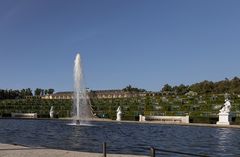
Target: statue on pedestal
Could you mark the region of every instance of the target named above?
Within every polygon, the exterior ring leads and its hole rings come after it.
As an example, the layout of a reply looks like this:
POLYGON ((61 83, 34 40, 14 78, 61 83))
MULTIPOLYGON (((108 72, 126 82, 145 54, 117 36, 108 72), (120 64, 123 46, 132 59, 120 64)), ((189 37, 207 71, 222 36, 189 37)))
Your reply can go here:
POLYGON ((230 113, 231 105, 230 100, 226 99, 223 107, 219 110, 219 115, 218 113, 219 117, 219 121, 216 123, 219 125, 230 125, 231 119, 230 113))
POLYGON ((121 121, 121 117, 122 113, 120 105, 116 111, 117 111, 117 117, 116 121, 121 121))

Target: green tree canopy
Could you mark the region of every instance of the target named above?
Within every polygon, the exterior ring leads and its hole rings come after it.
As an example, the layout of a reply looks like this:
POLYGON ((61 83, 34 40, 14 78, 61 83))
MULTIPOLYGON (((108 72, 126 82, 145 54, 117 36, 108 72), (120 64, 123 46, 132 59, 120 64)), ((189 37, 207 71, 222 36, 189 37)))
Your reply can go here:
POLYGON ((130 85, 129 85, 121 90, 124 90, 122 91, 133 92, 145 92, 146 90, 145 89, 141 89, 139 88, 133 87, 130 85))
POLYGON ((172 86, 168 85, 170 84, 165 84, 161 90, 161 92, 172 92, 173 90, 172 86))

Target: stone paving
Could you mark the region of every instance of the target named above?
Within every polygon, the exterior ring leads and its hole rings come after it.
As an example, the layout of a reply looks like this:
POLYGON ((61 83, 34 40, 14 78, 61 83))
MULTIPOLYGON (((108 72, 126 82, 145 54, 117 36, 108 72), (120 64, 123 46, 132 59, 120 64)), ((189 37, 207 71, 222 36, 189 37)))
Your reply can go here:
MULTIPOLYGON (((55 149, 50 149, 38 147, 27 147, 16 145, 4 144, 0 143, 0 157, 103 157, 103 154, 97 153, 80 152, 76 151, 61 150, 55 149)), ((131 155, 113 154, 107 154, 107 157, 145 157, 147 156, 131 155)))

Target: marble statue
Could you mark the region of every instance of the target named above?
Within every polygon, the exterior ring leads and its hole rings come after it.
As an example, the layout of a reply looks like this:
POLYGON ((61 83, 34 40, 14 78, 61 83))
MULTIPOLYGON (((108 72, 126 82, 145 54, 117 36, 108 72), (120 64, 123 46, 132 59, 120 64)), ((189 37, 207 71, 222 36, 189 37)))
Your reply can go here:
POLYGON ((231 121, 231 116, 230 112, 231 106, 230 100, 226 99, 223 107, 219 110, 219 115, 218 113, 219 117, 219 121, 215 124, 222 125, 230 125, 231 121))
POLYGON ((222 113, 229 113, 231 108, 231 104, 229 100, 227 99, 226 99, 223 107, 221 107, 223 108, 219 110, 221 114, 222 113))
POLYGON ((120 105, 116 111, 117 111, 117 117, 116 121, 121 121, 122 111, 121 112, 121 108, 120 105))
POLYGON ((49 113, 51 119, 52 118, 54 117, 54 109, 52 105, 49 113))

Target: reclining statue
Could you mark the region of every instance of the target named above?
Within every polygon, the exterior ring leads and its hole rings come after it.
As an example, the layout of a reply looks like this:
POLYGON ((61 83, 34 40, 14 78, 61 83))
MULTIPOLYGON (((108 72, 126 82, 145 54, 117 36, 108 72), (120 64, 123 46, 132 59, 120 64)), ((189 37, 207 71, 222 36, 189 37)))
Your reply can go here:
POLYGON ((219 110, 221 114, 222 113, 229 113, 231 108, 231 105, 230 100, 226 99, 223 107, 221 107, 223 108, 219 110))

